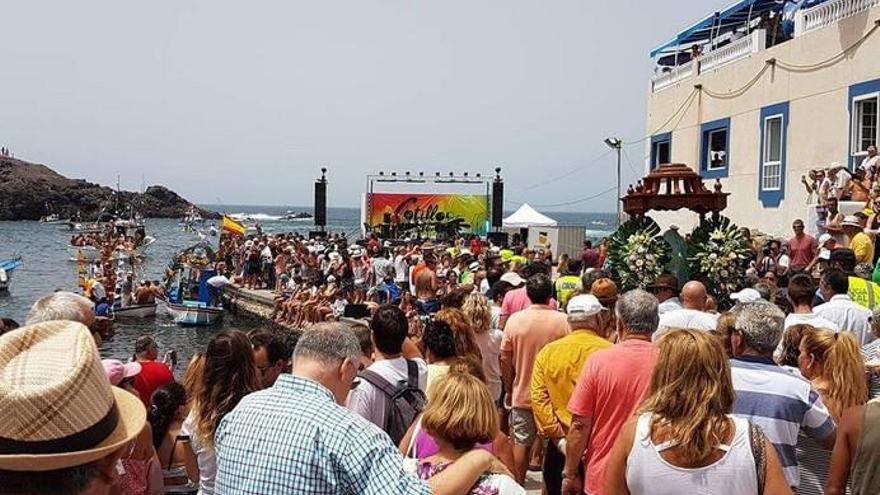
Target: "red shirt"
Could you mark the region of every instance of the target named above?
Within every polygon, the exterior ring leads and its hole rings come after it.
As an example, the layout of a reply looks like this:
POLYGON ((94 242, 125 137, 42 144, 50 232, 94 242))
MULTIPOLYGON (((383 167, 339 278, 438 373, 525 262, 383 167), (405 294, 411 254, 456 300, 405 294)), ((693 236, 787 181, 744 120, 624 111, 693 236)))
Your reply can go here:
POLYGON ((798 268, 803 269, 811 262, 816 255, 818 250, 817 239, 805 233, 799 240, 796 236, 791 238, 788 242, 791 260, 790 264, 791 268, 798 268))
POLYGON ((133 378, 133 386, 137 391, 143 403, 149 409, 151 402, 151 396, 155 390, 175 380, 172 373, 166 364, 154 361, 141 361, 142 372, 133 378))
POLYGON ((470 249, 471 253, 475 256, 479 255, 481 251, 481 242, 478 238, 474 238, 470 243, 470 249))

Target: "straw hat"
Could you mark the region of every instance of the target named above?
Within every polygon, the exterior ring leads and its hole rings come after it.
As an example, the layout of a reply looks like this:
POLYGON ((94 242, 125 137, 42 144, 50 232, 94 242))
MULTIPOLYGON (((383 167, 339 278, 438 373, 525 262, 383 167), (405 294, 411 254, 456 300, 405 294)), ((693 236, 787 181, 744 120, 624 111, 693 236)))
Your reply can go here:
POLYGON ((83 465, 105 457, 118 450, 139 434, 145 424, 146 412, 139 398, 128 392, 110 385, 95 344, 87 328, 82 324, 70 321, 50 321, 21 328, 0 336, 0 407, 4 412, 4 420, 0 422, 0 469, 16 471, 48 471, 83 465))
POLYGON ((858 217, 854 215, 849 215, 844 217, 843 222, 840 224, 844 227, 850 227, 861 228, 858 217))

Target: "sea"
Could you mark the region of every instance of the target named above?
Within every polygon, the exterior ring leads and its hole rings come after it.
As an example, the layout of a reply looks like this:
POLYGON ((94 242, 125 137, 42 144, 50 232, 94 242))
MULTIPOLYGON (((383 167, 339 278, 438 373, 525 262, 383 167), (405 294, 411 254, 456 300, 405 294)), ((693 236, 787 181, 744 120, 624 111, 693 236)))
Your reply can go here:
MULTIPOLYGON (((11 318, 23 325, 29 308, 36 300, 58 289, 77 291, 77 262, 69 260, 67 249, 71 233, 65 225, 47 224, 31 221, 1 221, 0 226, 0 260, 21 256, 23 264, 12 272, 9 295, 0 297, 0 317, 11 318)), ((152 335, 160 346, 160 353, 174 349, 180 358, 177 373, 182 372, 190 356, 197 350, 203 350, 211 337, 219 331, 236 329, 248 331, 259 325, 249 321, 241 320, 232 315, 225 315, 222 324, 214 327, 181 328, 164 316, 135 323, 116 321, 115 326, 116 334, 114 338, 102 344, 100 350, 103 357, 126 360, 131 357, 135 340, 142 335, 152 335)), ((160 280, 175 252, 200 241, 198 235, 183 228, 177 219, 146 219, 147 233, 157 239, 146 251, 146 257, 138 274, 140 279, 160 280)), ((246 218, 247 224, 260 223, 264 232, 307 232, 314 229, 312 220, 285 220, 284 215, 290 211, 312 212, 312 208, 300 206, 199 205, 209 210, 226 212, 235 217, 246 218)), ((587 237, 597 239, 609 234, 607 226, 614 225, 614 213, 543 212, 563 225, 585 225, 587 237)), ((328 208, 327 230, 331 232, 346 232, 351 239, 360 237, 360 210, 355 208, 328 208)), ((207 231, 212 222, 208 221, 203 229, 207 231)), ((216 243, 217 237, 207 237, 216 243)))

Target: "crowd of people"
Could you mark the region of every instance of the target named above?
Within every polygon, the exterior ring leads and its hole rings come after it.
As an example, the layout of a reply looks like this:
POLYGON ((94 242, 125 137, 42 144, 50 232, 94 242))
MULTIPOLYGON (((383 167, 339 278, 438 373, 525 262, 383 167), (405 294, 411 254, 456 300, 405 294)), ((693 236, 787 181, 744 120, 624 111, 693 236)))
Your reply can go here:
POLYGON ((0 493, 152 493, 247 494, 353 493, 524 494, 530 469, 540 471, 547 494, 812 493, 880 493, 880 435, 875 434, 880 392, 880 288, 857 273, 858 256, 854 248, 821 246, 795 221, 791 240, 755 246, 745 288, 720 301, 710 296, 702 282, 666 273, 645 288, 622 292, 607 274, 604 246, 585 245, 581 257, 552 260, 547 252, 462 238, 446 243, 387 243, 373 237, 354 245, 340 235, 312 241, 293 235, 223 238, 218 261, 235 283, 277 290, 276 318, 299 331, 222 331, 195 354, 178 378, 174 374, 175 353, 161 351, 149 335, 137 340, 128 359, 101 361, 89 328, 95 319, 92 300, 60 291, 36 302, 24 327, 5 326, 0 341, 0 398, 13 420, 0 423, 0 493))

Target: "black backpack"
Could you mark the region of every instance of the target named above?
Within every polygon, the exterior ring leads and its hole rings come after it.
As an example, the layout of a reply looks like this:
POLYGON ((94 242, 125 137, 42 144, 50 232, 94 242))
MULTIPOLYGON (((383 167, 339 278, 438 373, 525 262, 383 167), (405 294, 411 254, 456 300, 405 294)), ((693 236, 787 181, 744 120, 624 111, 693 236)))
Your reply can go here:
POLYGON ((388 434, 395 445, 399 444, 409 428, 419 414, 423 411, 426 401, 425 393, 419 388, 418 369, 416 362, 407 359, 408 379, 399 381, 394 386, 380 375, 368 369, 360 372, 359 376, 378 388, 385 396, 385 423, 382 428, 388 434))

